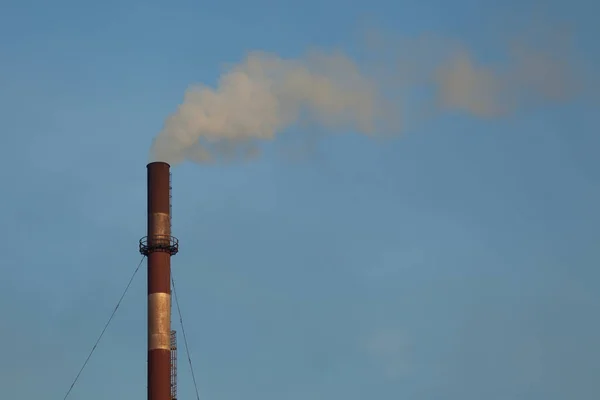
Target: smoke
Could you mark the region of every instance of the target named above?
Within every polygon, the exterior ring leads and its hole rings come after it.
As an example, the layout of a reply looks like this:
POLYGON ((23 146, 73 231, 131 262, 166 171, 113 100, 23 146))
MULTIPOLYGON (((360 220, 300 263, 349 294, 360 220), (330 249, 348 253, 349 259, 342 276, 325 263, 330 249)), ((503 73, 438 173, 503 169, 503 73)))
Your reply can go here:
POLYGON ((150 159, 176 164, 185 160, 202 163, 223 159, 252 158, 259 154, 257 142, 273 139, 290 127, 302 122, 317 124, 330 132, 355 132, 368 135, 395 134, 406 128, 407 116, 425 115, 429 118, 444 112, 459 112, 482 118, 502 117, 546 101, 562 101, 572 96, 579 89, 572 57, 568 52, 568 42, 553 40, 545 47, 522 40, 513 41, 502 59, 479 63, 471 51, 461 42, 431 37, 399 40, 393 44, 381 42, 369 44, 361 63, 340 51, 310 51, 303 57, 292 59, 265 52, 250 52, 242 62, 227 69, 219 79, 216 87, 193 85, 186 91, 182 104, 166 121, 163 129, 153 141, 150 159))

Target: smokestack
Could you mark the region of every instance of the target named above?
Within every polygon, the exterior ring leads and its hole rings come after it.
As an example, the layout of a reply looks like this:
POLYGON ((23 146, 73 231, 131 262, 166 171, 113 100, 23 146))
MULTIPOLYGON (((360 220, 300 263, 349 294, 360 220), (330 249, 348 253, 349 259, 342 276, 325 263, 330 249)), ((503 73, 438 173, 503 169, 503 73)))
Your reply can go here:
POLYGON ((178 240, 171 235, 171 206, 170 165, 163 162, 154 162, 147 165, 147 202, 148 206, 147 236, 141 239, 139 247, 141 254, 147 256, 148 268, 148 360, 147 364, 148 370, 148 400, 171 400, 171 340, 170 317, 171 312, 170 271, 170 257, 178 252, 178 240))

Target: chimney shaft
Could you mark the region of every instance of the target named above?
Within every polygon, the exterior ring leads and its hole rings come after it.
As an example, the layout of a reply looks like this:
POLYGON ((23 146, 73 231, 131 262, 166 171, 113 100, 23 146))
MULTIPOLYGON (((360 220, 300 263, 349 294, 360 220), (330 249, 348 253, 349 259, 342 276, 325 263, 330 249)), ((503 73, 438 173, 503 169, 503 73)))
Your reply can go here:
POLYGON ((147 256, 148 268, 147 278, 148 298, 148 383, 148 400, 170 400, 171 388, 171 339, 170 318, 171 310, 170 257, 178 252, 178 244, 177 239, 171 236, 170 199, 170 165, 162 162, 155 162, 147 165, 148 214, 147 225, 147 236, 140 241, 140 252, 147 256))

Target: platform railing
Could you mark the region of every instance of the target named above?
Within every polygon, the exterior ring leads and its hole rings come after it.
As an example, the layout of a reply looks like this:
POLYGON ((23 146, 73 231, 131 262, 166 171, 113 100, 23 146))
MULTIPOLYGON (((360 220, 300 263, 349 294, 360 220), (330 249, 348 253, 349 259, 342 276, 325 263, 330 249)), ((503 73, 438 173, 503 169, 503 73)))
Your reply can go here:
POLYGON ((154 235, 150 237, 146 236, 139 240, 139 250, 141 254, 147 256, 154 252, 165 252, 171 255, 177 254, 179 246, 178 239, 172 236, 168 235, 154 235))

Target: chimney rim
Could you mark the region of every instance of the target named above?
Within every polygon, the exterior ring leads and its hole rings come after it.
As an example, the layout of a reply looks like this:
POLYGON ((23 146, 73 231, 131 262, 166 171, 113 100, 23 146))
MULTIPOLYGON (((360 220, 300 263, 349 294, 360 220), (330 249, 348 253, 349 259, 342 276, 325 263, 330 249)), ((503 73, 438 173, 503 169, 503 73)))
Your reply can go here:
POLYGON ((148 163, 146 167, 149 168, 153 165, 158 165, 160 164, 165 165, 169 168, 171 167, 169 163, 161 161, 154 161, 156 162, 152 162, 148 163))

